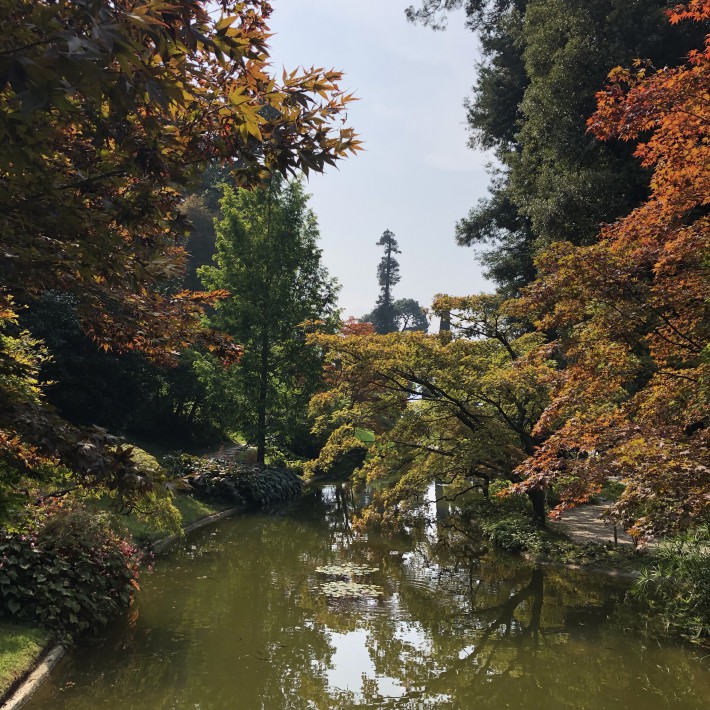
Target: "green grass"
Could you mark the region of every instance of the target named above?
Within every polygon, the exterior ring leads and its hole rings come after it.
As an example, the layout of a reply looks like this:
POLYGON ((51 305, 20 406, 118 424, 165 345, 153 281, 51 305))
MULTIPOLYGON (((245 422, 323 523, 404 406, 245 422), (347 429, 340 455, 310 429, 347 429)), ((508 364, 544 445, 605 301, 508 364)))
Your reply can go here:
POLYGON ((3 621, 0 625, 0 697, 4 694, 12 684, 16 681, 35 664, 42 650, 46 645, 49 639, 49 634, 41 629, 3 621))
MULTIPOLYGON (((152 543, 168 535, 175 533, 180 527, 184 528, 200 519, 230 507, 230 503, 206 502, 197 499, 185 493, 178 492, 171 501, 179 513, 179 521, 172 520, 172 527, 166 528, 164 519, 162 526, 158 521, 160 516, 153 514, 138 516, 131 514, 115 514, 116 520, 125 533, 140 545, 152 543)), ((150 453, 144 449, 137 447, 134 442, 133 456, 143 471, 149 474, 156 474, 162 469, 156 456, 160 454, 153 444, 150 453)), ((100 511, 111 511, 111 501, 107 496, 88 502, 100 511)))
MULTIPOLYGON (((208 502, 203 501, 186 494, 179 493, 173 498, 173 503, 181 515, 180 526, 184 528, 200 519, 234 506, 227 502, 212 501, 208 502)), ((175 532, 156 525, 144 518, 139 518, 132 514, 115 513, 115 517, 119 525, 137 544, 141 545, 154 542, 175 532)), ((111 511, 110 500, 107 496, 89 503, 102 511, 111 511)))
POLYGON ((178 494, 174 502, 182 516, 182 524, 184 528, 202 518, 227 509, 233 507, 229 502, 216 502, 212 501, 208 503, 187 495, 178 494))

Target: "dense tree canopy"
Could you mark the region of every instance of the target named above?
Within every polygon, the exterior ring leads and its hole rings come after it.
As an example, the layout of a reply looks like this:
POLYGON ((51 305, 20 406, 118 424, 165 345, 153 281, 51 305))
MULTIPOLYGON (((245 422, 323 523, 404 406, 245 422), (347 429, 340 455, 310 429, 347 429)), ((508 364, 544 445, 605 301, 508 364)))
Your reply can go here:
POLYGON ((204 373, 209 380, 216 379, 223 389, 222 397, 232 412, 233 426, 257 446, 257 461, 263 464, 268 442, 273 449, 294 447, 307 433, 306 408, 320 381, 321 362, 320 353, 305 342, 308 328, 333 329, 337 320, 336 300, 338 287, 320 263, 321 252, 317 245, 319 233, 315 215, 307 206, 308 197, 299 181, 286 182, 276 176, 263 188, 235 192, 226 186, 222 204, 223 219, 217 223, 216 265, 201 267, 199 274, 208 287, 228 290, 229 296, 217 304, 210 322, 244 345, 244 354, 239 364, 223 372, 220 362, 204 373))
POLYGON ((595 241, 600 225, 621 216, 640 203, 647 195, 648 173, 632 158, 630 149, 620 141, 600 142, 586 132, 586 118, 593 112, 596 91, 614 65, 628 65, 637 57, 653 56, 659 65, 680 63, 692 45, 694 32, 676 30, 665 21, 664 9, 673 4, 663 0, 487 0, 424 0, 418 9, 410 8, 410 19, 442 28, 449 10, 464 7, 469 25, 480 37, 483 58, 478 69, 472 97, 466 102, 472 146, 494 151, 496 160, 489 197, 479 202, 457 226, 456 237, 461 245, 489 244, 494 246, 481 257, 489 276, 511 295, 534 278, 533 257, 545 246, 559 239, 586 245, 595 241))
MULTIPOLYGON (((551 403, 535 429, 550 439, 521 469, 530 485, 557 484, 568 504, 587 497, 610 475, 622 475, 628 486, 612 512, 642 536, 699 523, 710 511, 710 461, 708 457, 708 283, 710 167, 710 34, 703 48, 691 52, 687 65, 654 71, 640 62, 633 70, 617 69, 610 74, 610 85, 598 94, 598 110, 589 120, 590 130, 601 139, 634 142, 636 156, 652 173, 650 198, 624 218, 603 228, 598 244, 581 248, 564 241, 544 253, 539 260, 541 278, 527 289, 516 311, 538 314, 540 327, 562 333, 557 345, 565 364, 555 382, 551 403)), ((671 14, 671 21, 710 19, 710 4, 705 0, 683 5, 671 14)))
POLYGON ((73 291, 81 301, 82 316, 96 339, 110 347, 138 348, 166 355, 195 323, 195 295, 166 295, 150 287, 178 273, 184 256, 176 240, 185 225, 177 208, 182 196, 176 187, 192 178, 208 160, 231 160, 240 183, 253 184, 272 171, 320 170, 356 147, 351 129, 334 127, 349 98, 338 88, 339 73, 316 70, 286 74, 279 83, 269 70, 267 50, 269 3, 258 0, 246 3, 222 2, 220 18, 209 14, 206 2, 186 0, 177 4, 125 1, 111 3, 89 0, 78 2, 2 2, 2 25, 14 28, 0 39, 0 137, 4 146, 0 160, 2 269, 3 283, 20 302, 47 288, 73 291))
MULTIPOLYGON (((367 428, 377 434, 377 443, 363 469, 370 482, 381 477, 392 485, 383 493, 381 514, 390 519, 398 513, 397 501, 414 502, 428 481, 446 482, 461 488, 484 487, 497 478, 516 482, 515 467, 535 451, 538 442, 531 433, 546 403, 546 379, 550 366, 538 349, 545 336, 525 333, 499 311, 500 297, 479 296, 462 299, 439 297, 433 306, 436 312, 460 313, 454 324, 455 338, 449 332, 438 336, 415 332, 390 334, 316 335, 313 340, 327 350, 327 360, 334 364, 329 371, 329 390, 315 397, 310 405, 316 417, 316 431, 330 432, 330 438, 312 468, 325 467, 352 448, 361 447, 356 431, 367 428)), ((530 489, 538 521, 544 523, 543 499, 530 489)))
MULTIPOLYGON (((353 131, 342 123, 350 97, 339 88, 340 73, 315 69, 272 75, 267 46, 270 4, 263 0, 210 4, 201 0, 182 0, 171 4, 149 0, 84 0, 69 2, 0 0, 0 22, 7 30, 0 38, 0 270, 3 329, 2 370, 21 371, 29 354, 21 355, 14 314, 48 290, 72 295, 83 328, 105 349, 140 350, 157 360, 174 364, 184 346, 196 342, 234 359, 239 350, 228 339, 204 329, 199 318, 220 295, 176 291, 172 286, 184 267, 183 235, 186 222, 179 208, 183 190, 209 163, 228 164, 239 184, 256 185, 269 174, 323 169, 359 147, 353 131)), ((109 441, 83 440, 79 432, 48 424, 49 415, 28 385, 25 399, 9 391, 1 396, 13 404, 0 410, 1 459, 26 469, 62 460, 82 478, 141 483, 127 456, 120 460, 109 441)))
MULTIPOLYGON (((535 250, 509 241, 512 258, 530 258, 548 239, 549 245, 534 257, 540 276, 515 297, 502 304, 503 297, 437 298, 433 311, 452 321, 453 331, 436 336, 413 334, 327 336, 318 338, 332 363, 329 391, 313 399, 318 425, 332 434, 315 467, 327 464, 350 447, 360 446, 358 430, 370 429, 377 437, 363 468, 366 476, 387 482, 370 517, 392 518, 419 495, 427 481, 444 481, 471 488, 498 476, 511 482, 510 491, 529 493, 537 516, 544 514, 541 493, 551 490, 559 501, 555 513, 588 500, 612 477, 623 482, 624 490, 608 512, 637 538, 646 539, 703 524, 710 514, 710 460, 708 456, 708 282, 710 166, 709 148, 710 34, 702 48, 692 50, 685 64, 657 69, 639 59, 632 69, 613 69, 607 88, 597 93, 597 111, 585 122, 590 134, 582 142, 600 141, 600 147, 585 151, 577 135, 595 58, 603 64, 597 48, 589 45, 590 30, 613 9, 627 23, 642 9, 654 16, 648 3, 563 4, 581 14, 562 15, 560 3, 529 0, 523 21, 528 40, 523 53, 530 82, 522 101, 526 119, 513 139, 523 141, 513 152, 524 161, 529 147, 538 167, 525 183, 525 216, 535 238, 535 250), (646 170, 651 194, 634 209, 592 237, 593 220, 560 207, 559 233, 536 219, 535 180, 544 180, 546 155, 556 155, 557 180, 564 180, 566 157, 581 171, 577 150, 594 156, 584 189, 575 198, 594 211, 593 200, 584 191, 592 185, 602 199, 617 179, 627 186, 646 170), (572 119, 565 155, 557 151, 543 129, 546 112, 564 105, 553 97, 569 81, 570 92, 557 121, 572 119), (566 75, 583 54, 591 74, 566 75), (561 19, 578 18, 562 31, 551 30, 561 19), (547 86, 538 100, 531 99, 542 85, 547 86), (640 166, 623 171, 633 158, 640 166), (548 39, 535 46, 535 33, 548 39), (538 331, 528 333, 533 319, 538 331)), ((670 23, 710 21, 709 0, 696 0, 669 12, 670 23)), ((474 20, 487 21, 480 5, 471 2, 474 20)), ((520 173, 511 172, 502 189, 513 189, 520 173)), ((576 190, 572 176, 559 188, 576 190)), ((557 200, 551 182, 547 193, 552 205, 557 200)))

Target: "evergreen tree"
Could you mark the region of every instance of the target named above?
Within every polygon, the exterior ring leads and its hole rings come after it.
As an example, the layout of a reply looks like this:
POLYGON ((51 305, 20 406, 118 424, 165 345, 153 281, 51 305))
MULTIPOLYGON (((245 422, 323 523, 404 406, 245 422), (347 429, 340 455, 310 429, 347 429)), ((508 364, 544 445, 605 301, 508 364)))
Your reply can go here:
POLYGON ((231 400, 235 427, 257 446, 257 461, 263 464, 267 447, 294 450, 308 438, 307 404, 320 382, 321 364, 319 351, 305 342, 308 323, 318 321, 324 329, 334 328, 338 319, 336 304, 338 286, 321 264, 321 251, 317 245, 319 233, 315 215, 308 207, 308 198, 300 181, 287 182, 275 175, 264 188, 234 191, 226 185, 221 203, 223 218, 216 224, 217 240, 216 265, 203 267, 198 271, 207 288, 229 290, 230 296, 218 304, 211 319, 214 326, 230 334, 245 349, 240 363, 226 371, 213 361, 212 367, 202 367, 203 376, 221 382, 225 397, 231 400))
POLYGON ((397 318, 392 291, 393 287, 400 281, 399 264, 394 255, 401 253, 394 235, 390 230, 386 230, 376 244, 385 248, 377 270, 378 282, 380 286, 380 294, 377 300, 375 309, 364 318, 372 323, 377 333, 384 334, 398 330, 397 318))
POLYGON ((587 132, 586 120, 594 110, 596 93, 616 65, 628 65, 637 57, 653 57, 659 66, 680 64, 697 40, 695 31, 668 25, 664 12, 675 3, 664 0, 445 0, 420 0, 417 7, 408 8, 408 18, 439 29, 444 28, 449 10, 464 7, 468 26, 478 34, 483 58, 479 65, 471 99, 466 100, 471 146, 493 151, 497 160, 488 197, 480 201, 457 226, 456 235, 459 245, 492 245, 482 256, 488 277, 496 281, 503 292, 514 295, 535 277, 534 256, 551 243, 564 240, 583 245, 595 242, 600 225, 624 215, 644 200, 648 191, 648 173, 632 156, 632 148, 622 140, 602 144, 587 132))
POLYGON ((428 321, 426 312, 415 299, 407 298, 394 301, 394 307, 397 326, 397 330, 402 331, 421 331, 426 332, 428 329, 428 321))

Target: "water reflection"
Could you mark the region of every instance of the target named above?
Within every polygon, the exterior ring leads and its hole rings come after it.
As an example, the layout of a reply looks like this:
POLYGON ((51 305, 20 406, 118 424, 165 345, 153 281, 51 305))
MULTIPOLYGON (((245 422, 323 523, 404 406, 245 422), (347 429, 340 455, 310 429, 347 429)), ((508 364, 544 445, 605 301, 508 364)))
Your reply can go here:
MULTIPOLYGON (((28 708, 102 708, 154 709, 165 708, 321 709, 362 707, 409 708, 643 709, 707 707, 710 700, 707 667, 689 650, 673 647, 645 647, 637 638, 623 634, 614 613, 623 589, 599 577, 532 567, 510 558, 461 559, 435 547, 443 528, 428 527, 423 534, 394 538, 354 536, 350 523, 351 512, 367 495, 338 484, 315 489, 292 509, 278 516, 253 516, 231 520, 189 539, 170 561, 160 562, 145 586, 131 615, 115 626, 105 644, 71 653, 28 708), (319 592, 324 577, 315 568, 347 563, 379 568, 366 579, 382 588, 381 595, 334 600, 319 592)), ((445 524, 443 508, 433 519, 445 524)))

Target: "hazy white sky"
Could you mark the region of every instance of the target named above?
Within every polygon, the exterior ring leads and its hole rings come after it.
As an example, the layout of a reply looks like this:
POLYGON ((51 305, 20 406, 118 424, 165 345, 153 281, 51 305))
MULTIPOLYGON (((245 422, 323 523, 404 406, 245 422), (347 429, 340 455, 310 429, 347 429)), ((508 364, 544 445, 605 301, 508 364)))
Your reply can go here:
POLYGON ((485 155, 468 149, 463 101, 473 83, 476 43, 474 35, 463 27, 463 15, 452 16, 448 31, 438 33, 406 22, 404 10, 411 0, 276 0, 271 25, 275 34, 271 42, 274 67, 292 69, 300 65, 341 69, 346 75, 343 84, 361 99, 349 110, 350 121, 365 142, 365 151, 310 179, 311 205, 319 218, 325 264, 342 285, 340 300, 345 315, 359 316, 372 309, 377 295, 376 266, 382 253, 375 243, 385 229, 393 230, 400 245, 401 283, 395 288, 395 298, 411 297, 427 307, 436 292, 460 295, 493 289, 484 279, 472 249, 455 246, 454 225, 486 191, 485 155))

